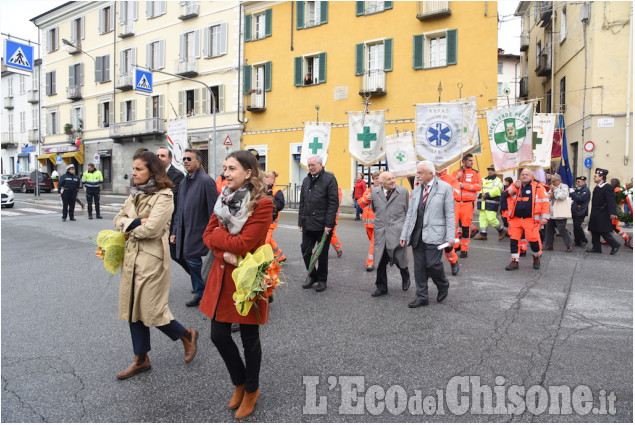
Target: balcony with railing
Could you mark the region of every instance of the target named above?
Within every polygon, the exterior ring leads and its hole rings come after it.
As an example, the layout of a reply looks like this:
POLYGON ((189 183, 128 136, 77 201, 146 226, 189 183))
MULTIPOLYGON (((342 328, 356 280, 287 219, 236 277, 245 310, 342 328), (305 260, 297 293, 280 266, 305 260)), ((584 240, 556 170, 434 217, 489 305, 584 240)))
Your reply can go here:
POLYGON ((134 74, 131 72, 126 72, 128 73, 117 75, 115 83, 115 88, 124 91, 132 89, 134 84, 134 74))
POLYGON ((37 88, 32 90, 28 90, 27 93, 27 102, 33 104, 39 103, 39 97, 37 88))
POLYGON ((417 19, 422 21, 436 18, 451 15, 451 10, 449 5, 449 1, 417 1, 417 19))
POLYGON ((115 123, 111 123, 109 126, 109 137, 115 139, 119 139, 127 137, 144 136, 146 135, 161 134, 165 133, 163 118, 149 118, 147 119, 115 123))
POLYGON ((14 107, 14 100, 12 96, 8 96, 4 97, 4 108, 7 109, 13 109, 14 107))
POLYGON ((27 138, 28 142, 33 143, 38 142, 39 140, 39 130, 37 129, 30 129, 29 131, 28 129, 27 138))
POLYGON ((122 39, 128 38, 129 37, 134 36, 135 32, 135 26, 134 21, 126 21, 128 22, 120 23, 119 28, 119 32, 118 36, 122 39))
POLYGON ((542 49, 540 54, 537 58, 536 70, 535 71, 537 76, 542 76, 542 77, 551 75, 551 57, 550 52, 548 47, 542 49))
POLYGON ((14 138, 14 133, 12 132, 2 132, 1 135, 1 147, 4 148, 8 148, 15 147, 17 146, 17 142, 14 138))
POLYGON ((262 111, 266 110, 265 93, 261 88, 257 90, 253 89, 249 91, 249 98, 247 106, 247 110, 253 112, 262 111))
POLYGON ((81 40, 70 39, 70 44, 66 44, 67 48, 67 52, 71 55, 75 55, 81 53, 81 40))
POLYGON ((374 97, 386 95, 386 75, 385 71, 381 70, 367 70, 362 77, 361 82, 359 93, 360 95, 365 97, 367 96, 374 97))
POLYGON ((71 100, 75 100, 82 99, 82 87, 78 85, 74 85, 76 86, 68 86, 66 90, 67 94, 67 99, 71 100))
POLYGON ((527 51, 529 47, 530 35, 528 31, 524 31, 521 33, 520 42, 520 51, 527 51))
POLYGON ((184 60, 175 60, 175 73, 182 76, 189 77, 196 76, 198 75, 197 68, 197 62, 196 58, 187 58, 184 60))
POLYGON ((528 96, 528 77, 526 76, 521 78, 519 85, 519 98, 527 98, 528 96))
POLYGON ((199 16, 199 3, 195 1, 187 1, 181 8, 180 15, 179 13, 178 19, 185 20, 193 18, 199 16))
POLYGON ((545 27, 550 24, 551 17, 553 12, 553 2, 549 1, 541 1, 540 4, 540 13, 541 27, 545 27))

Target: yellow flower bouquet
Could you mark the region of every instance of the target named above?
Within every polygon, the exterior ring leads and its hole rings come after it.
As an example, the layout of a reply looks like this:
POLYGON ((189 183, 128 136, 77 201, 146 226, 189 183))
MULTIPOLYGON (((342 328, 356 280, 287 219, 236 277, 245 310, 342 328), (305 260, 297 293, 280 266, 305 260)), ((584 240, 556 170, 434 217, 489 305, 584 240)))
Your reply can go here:
POLYGON ((237 311, 242 316, 246 316, 249 312, 254 302, 258 299, 266 300, 273 292, 279 282, 280 265, 274 259, 272 248, 269 244, 265 244, 257 249, 253 254, 249 253, 243 258, 238 257, 238 266, 232 273, 232 277, 236 286, 236 290, 233 295, 237 311))
POLYGON ((96 255, 103 260, 105 269, 111 274, 116 274, 122 262, 126 243, 124 234, 113 230, 104 230, 99 233, 97 238, 95 241, 99 248, 95 252, 96 255))

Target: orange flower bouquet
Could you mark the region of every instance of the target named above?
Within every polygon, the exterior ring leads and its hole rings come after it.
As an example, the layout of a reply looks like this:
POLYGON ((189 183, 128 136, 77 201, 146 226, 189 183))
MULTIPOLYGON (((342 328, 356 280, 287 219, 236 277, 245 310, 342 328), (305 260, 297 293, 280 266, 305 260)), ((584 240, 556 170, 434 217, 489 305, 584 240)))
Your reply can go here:
POLYGON ((265 244, 256 250, 253 254, 249 253, 243 258, 238 257, 238 267, 231 273, 236 287, 236 291, 233 295, 237 311, 240 315, 245 316, 248 314, 254 302, 258 299, 266 300, 273 292, 280 281, 279 276, 281 268, 279 264, 274 258, 272 249, 269 244, 265 244))

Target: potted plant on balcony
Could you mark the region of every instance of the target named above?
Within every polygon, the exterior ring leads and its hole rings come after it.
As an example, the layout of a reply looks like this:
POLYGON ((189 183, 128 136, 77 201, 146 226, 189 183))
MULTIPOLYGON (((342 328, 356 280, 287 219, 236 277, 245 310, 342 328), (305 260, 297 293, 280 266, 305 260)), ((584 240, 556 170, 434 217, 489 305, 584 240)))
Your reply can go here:
POLYGON ((72 135, 75 131, 71 123, 66 123, 64 126, 64 132, 68 135, 72 135))

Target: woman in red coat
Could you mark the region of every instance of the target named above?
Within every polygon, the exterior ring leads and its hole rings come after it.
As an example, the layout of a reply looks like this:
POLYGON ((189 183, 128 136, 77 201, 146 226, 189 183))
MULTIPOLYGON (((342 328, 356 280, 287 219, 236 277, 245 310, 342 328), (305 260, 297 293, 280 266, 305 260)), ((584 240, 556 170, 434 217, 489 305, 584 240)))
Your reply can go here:
POLYGON ((227 367, 235 389, 228 406, 231 410, 238 408, 235 417, 239 419, 250 415, 253 411, 259 395, 259 375, 262 351, 259 336, 259 325, 267 323, 268 315, 268 299, 257 299, 247 316, 238 315, 233 297, 236 287, 231 275, 236 266, 238 256, 244 257, 248 252, 252 253, 265 243, 267 232, 272 221, 273 201, 266 193, 266 189, 262 180, 262 172, 254 155, 246 151, 236 151, 227 155, 225 173, 227 184, 219 196, 209 223, 203 235, 204 244, 213 251, 215 258, 207 280, 205 291, 199 309, 211 319, 211 339, 217 348, 227 367), (231 336, 231 323, 239 323, 245 359, 243 363, 237 346, 231 336))

